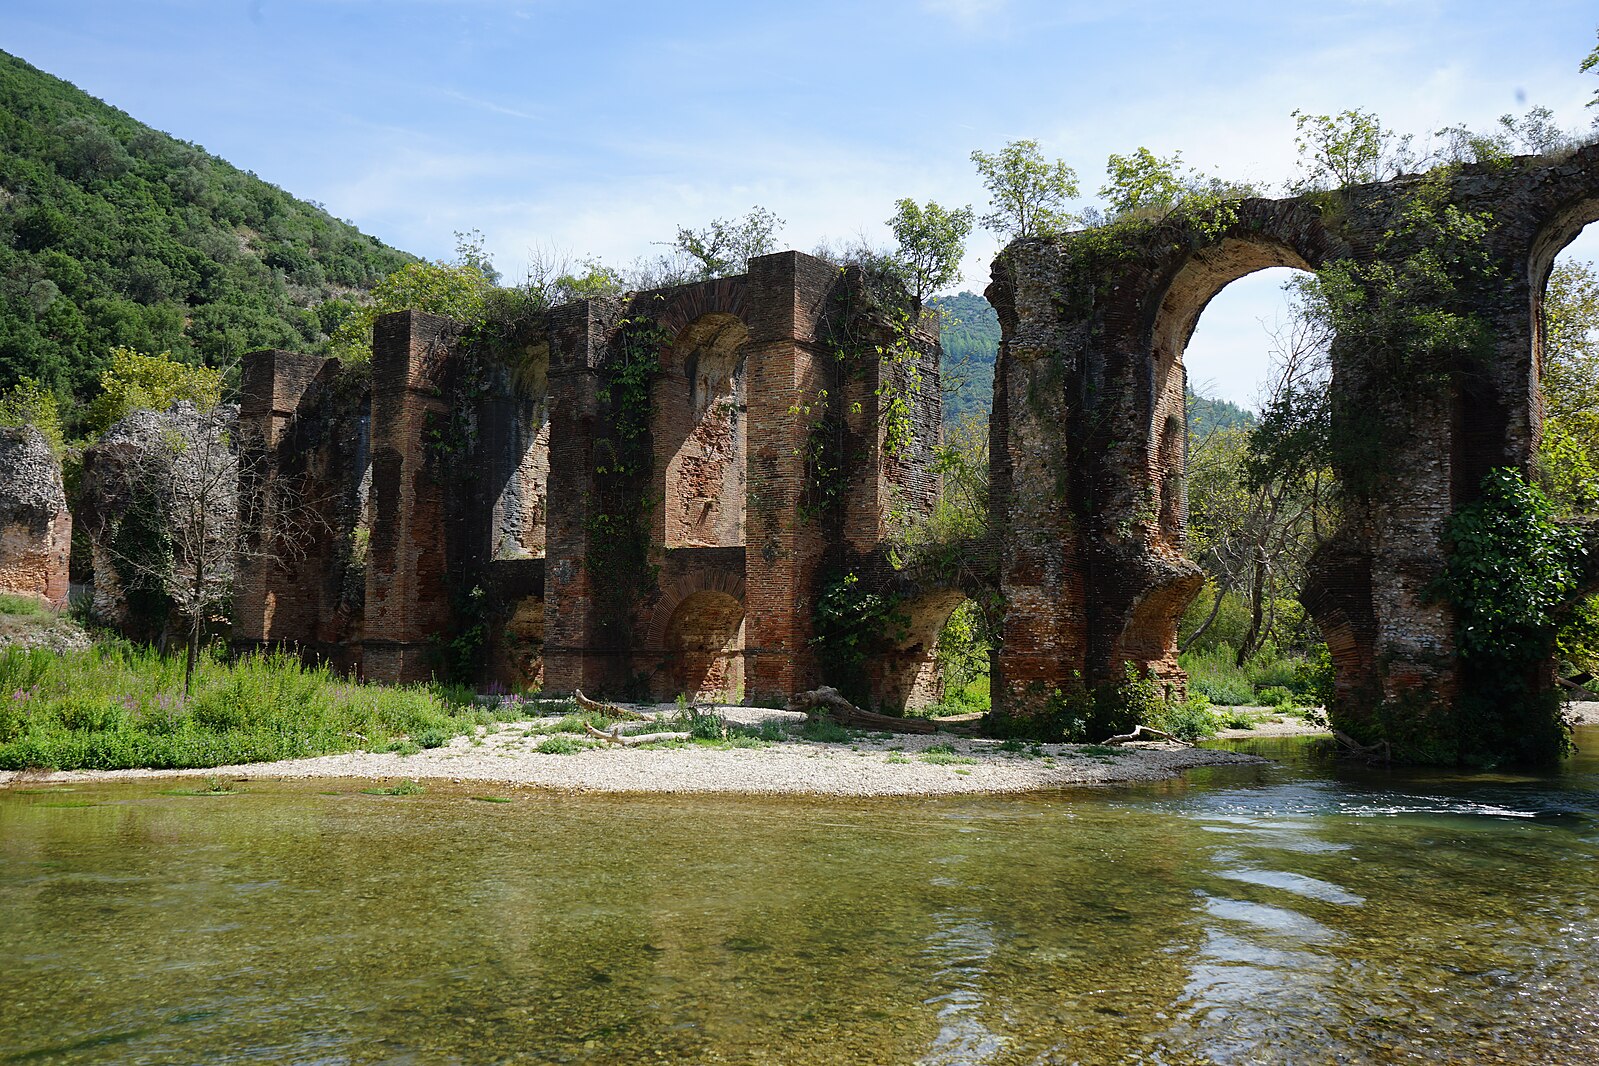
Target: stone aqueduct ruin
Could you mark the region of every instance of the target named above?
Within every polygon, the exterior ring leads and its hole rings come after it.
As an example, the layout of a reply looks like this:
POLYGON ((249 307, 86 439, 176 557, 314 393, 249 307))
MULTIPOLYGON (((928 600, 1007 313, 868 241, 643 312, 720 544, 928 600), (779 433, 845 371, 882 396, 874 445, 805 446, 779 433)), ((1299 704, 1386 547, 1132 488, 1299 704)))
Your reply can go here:
MULTIPOLYGON (((813 642, 815 601, 828 575, 854 570, 868 586, 897 589, 914 631, 871 670, 875 700, 899 707, 934 695, 933 644, 946 616, 972 589, 894 573, 884 550, 892 510, 928 508, 939 490, 930 459, 940 419, 936 337, 919 331, 913 359, 838 358, 839 336, 882 336, 888 327, 854 274, 794 252, 760 257, 739 277, 557 307, 524 343, 525 363, 476 384, 463 411, 453 323, 411 312, 378 320, 370 395, 341 395, 334 363, 275 351, 247 360, 241 418, 273 444, 277 469, 325 489, 331 531, 298 560, 241 574, 236 635, 244 645, 290 644, 384 681, 425 677, 436 643, 462 631, 468 604, 490 619, 490 677, 540 681, 551 690, 638 690, 659 697, 733 691, 764 701, 830 680, 813 642), (647 478, 617 479, 618 453, 639 430, 618 407, 615 373, 642 336, 660 365, 649 390, 647 478), (884 448, 883 382, 908 394, 916 442, 899 456, 884 448), (838 437, 833 490, 819 493, 815 430, 825 420, 838 437), (466 422, 476 434, 465 465, 437 446, 441 428, 466 422), (615 523, 628 520, 648 531, 642 560, 616 556, 615 523), (362 573, 348 541, 365 506, 370 535, 362 573)), ((1415 195, 1488 218, 1478 244, 1492 271, 1460 279, 1491 338, 1491 357, 1455 365, 1395 399, 1382 378, 1392 368, 1366 338, 1337 336, 1331 350, 1333 423, 1377 416, 1386 424, 1379 487, 1347 498, 1340 529, 1314 560, 1306 601, 1335 659, 1338 721, 1355 732, 1381 706, 1422 717, 1446 715, 1460 694, 1455 611, 1437 592, 1448 559, 1447 523, 1495 466, 1530 470, 1539 436, 1540 299, 1555 255, 1599 214, 1599 145, 1558 156, 1476 165, 1301 198, 1241 200, 1221 225, 1174 218, 1117 233, 1014 242, 996 261, 988 294, 1003 324, 992 418, 992 574, 1004 615, 993 680, 996 706, 1012 717, 1040 713, 1058 691, 1120 682, 1132 670, 1180 686, 1175 625, 1203 578, 1184 552, 1184 348, 1206 303, 1231 281, 1269 266, 1318 270, 1339 259, 1370 265, 1415 195)))

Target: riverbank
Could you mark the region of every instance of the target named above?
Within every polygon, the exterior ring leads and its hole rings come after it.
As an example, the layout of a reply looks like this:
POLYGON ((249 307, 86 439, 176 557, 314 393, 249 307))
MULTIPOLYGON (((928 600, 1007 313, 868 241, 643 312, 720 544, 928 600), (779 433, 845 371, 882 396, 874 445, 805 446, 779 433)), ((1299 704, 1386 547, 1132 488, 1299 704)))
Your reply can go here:
POLYGON ((837 741, 809 740, 792 731, 804 721, 804 715, 758 708, 718 707, 730 724, 753 727, 772 722, 782 740, 682 741, 644 747, 615 747, 580 734, 556 731, 562 719, 550 716, 479 728, 474 734, 410 754, 361 752, 191 770, 46 771, 0 772, 0 784, 42 784, 169 777, 216 777, 228 780, 335 778, 475 782, 575 792, 788 794, 859 797, 1021 792, 1075 786, 1159 781, 1173 778, 1194 767, 1259 763, 1258 757, 1171 744, 1141 744, 1122 746, 1011 743, 946 735, 909 735, 857 732, 837 741))

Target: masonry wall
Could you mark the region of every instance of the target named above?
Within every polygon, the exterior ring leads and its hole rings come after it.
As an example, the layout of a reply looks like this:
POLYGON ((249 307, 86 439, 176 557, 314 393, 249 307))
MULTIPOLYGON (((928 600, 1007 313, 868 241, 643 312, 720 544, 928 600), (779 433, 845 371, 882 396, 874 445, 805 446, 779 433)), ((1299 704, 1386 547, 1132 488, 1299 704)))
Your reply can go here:
POLYGON ((67 562, 70 552, 72 522, 64 492, 60 464, 45 438, 35 427, 0 428, 0 470, 5 471, 4 483, 0 485, 0 592, 33 597, 59 609, 67 606, 68 586, 67 562))

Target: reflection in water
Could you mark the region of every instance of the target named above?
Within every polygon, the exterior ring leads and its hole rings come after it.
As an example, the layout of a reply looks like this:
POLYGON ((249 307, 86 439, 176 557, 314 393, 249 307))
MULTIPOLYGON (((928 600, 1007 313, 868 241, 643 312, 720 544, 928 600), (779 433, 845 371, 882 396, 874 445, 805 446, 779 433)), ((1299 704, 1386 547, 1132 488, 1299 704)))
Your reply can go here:
POLYGON ((929 1053, 917 1061, 927 1066, 951 1066, 986 1063, 994 1059, 1004 1041, 984 1025, 980 1012, 984 1005, 982 986, 986 965, 995 952, 995 938, 979 909, 972 906, 933 914, 934 931, 929 934, 926 955, 942 965, 931 974, 935 986, 944 990, 923 1001, 936 1010, 940 1027, 929 1053))
POLYGON ((1302 744, 1261 746, 1284 766, 1195 772, 1187 783, 1042 796, 863 802, 519 795, 512 804, 486 805, 441 786, 420 797, 364 797, 353 783, 259 783, 237 797, 169 797, 150 785, 80 786, 76 793, 0 791, 0 1062, 307 1062, 1058 1063, 1599 1062, 1599 760, 1585 753, 1552 776, 1401 774, 1307 762, 1302 744))

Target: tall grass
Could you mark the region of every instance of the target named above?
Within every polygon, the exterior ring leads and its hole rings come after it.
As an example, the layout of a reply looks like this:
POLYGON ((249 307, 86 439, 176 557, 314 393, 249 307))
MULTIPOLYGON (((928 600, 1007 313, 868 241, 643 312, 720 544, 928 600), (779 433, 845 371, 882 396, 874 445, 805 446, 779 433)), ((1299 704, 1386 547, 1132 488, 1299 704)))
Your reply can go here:
POLYGON ((1282 704, 1288 696, 1296 703, 1312 705, 1321 702, 1323 681, 1320 675, 1328 668, 1319 659, 1280 655, 1269 644, 1242 667, 1236 666, 1236 650, 1226 642, 1201 650, 1191 650, 1180 655, 1180 664, 1189 676, 1189 690, 1217 705, 1228 706, 1282 704))
POLYGON ((184 660, 116 642, 77 652, 0 649, 0 769, 49 768, 53 769, 192 768, 388 748, 404 738, 428 747, 494 721, 520 717, 523 712, 513 703, 501 710, 472 705, 469 692, 426 685, 395 687, 356 684, 283 654, 253 655, 231 661, 206 653, 197 665, 190 699, 181 698, 184 660))

